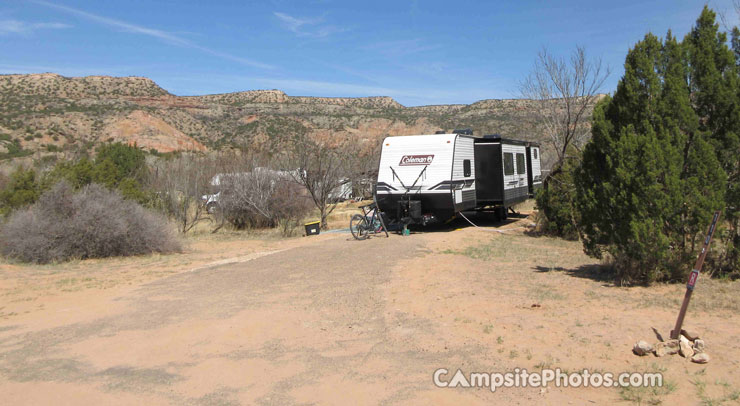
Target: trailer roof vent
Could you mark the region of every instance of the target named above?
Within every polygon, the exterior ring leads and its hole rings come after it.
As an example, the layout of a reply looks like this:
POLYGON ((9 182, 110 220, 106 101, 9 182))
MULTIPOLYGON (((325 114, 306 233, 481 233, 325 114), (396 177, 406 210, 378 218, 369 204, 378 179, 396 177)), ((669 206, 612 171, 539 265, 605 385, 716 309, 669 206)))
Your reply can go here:
POLYGON ((469 128, 465 128, 467 129, 457 129, 453 130, 454 135, 455 134, 462 135, 473 135, 473 130, 469 128))
POLYGON ((446 131, 444 130, 439 130, 434 133, 436 134, 446 134, 446 131))

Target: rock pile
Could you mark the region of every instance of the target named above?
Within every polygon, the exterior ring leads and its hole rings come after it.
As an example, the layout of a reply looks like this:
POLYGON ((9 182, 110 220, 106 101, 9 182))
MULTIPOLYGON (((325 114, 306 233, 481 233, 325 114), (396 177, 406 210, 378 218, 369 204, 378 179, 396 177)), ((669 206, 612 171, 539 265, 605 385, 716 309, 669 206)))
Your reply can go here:
POLYGON ((665 341, 660 341, 652 345, 642 340, 636 343, 633 348, 633 353, 640 356, 644 356, 651 353, 658 357, 668 355, 679 354, 695 363, 704 364, 710 361, 709 355, 705 351, 705 343, 696 332, 689 330, 682 329, 678 339, 672 339, 665 341))

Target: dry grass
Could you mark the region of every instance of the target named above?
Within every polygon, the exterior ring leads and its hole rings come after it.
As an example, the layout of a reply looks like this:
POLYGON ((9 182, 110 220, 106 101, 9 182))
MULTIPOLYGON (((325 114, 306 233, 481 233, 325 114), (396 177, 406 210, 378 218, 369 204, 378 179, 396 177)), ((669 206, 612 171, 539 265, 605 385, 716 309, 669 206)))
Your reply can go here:
POLYGON ((662 398, 676 391, 678 384, 665 378, 666 368, 657 363, 650 363, 652 364, 633 368, 632 371, 642 373, 660 373, 664 375, 662 386, 650 387, 635 387, 631 386, 619 388, 619 393, 622 400, 629 401, 639 405, 659 405, 663 403, 662 398))
MULTIPOLYGON (((599 281, 612 289, 587 290, 582 293, 584 300, 599 303, 607 299, 614 300, 636 308, 652 308, 677 309, 681 304, 685 291, 685 284, 657 284, 647 287, 619 287, 610 276, 608 267, 594 264, 585 264, 575 258, 582 257, 581 243, 543 236, 535 237, 519 234, 500 235, 492 233, 490 237, 467 242, 467 246, 461 249, 446 249, 439 252, 444 254, 461 255, 475 260, 508 264, 533 264, 536 271, 546 273, 552 272, 599 281)), ((732 281, 728 279, 712 279, 702 276, 691 299, 691 309, 695 311, 712 312, 718 311, 733 315, 740 311, 740 280, 732 281)), ((529 293, 532 298, 538 300, 562 300, 568 298, 565 294, 552 286, 536 286, 530 288, 529 293)))
POLYGON ((694 373, 695 377, 690 381, 694 386, 697 396, 701 400, 701 404, 707 406, 715 406, 732 404, 736 404, 740 403, 740 389, 737 384, 732 384, 724 380, 711 380, 706 377, 706 368, 694 373))
MULTIPOLYGON (((371 314, 374 310, 384 337, 395 337, 391 344, 403 346, 403 354, 419 354, 422 349, 454 366, 469 359, 503 370, 557 368, 574 372, 584 370, 616 373, 640 371, 665 372, 663 388, 594 388, 562 389, 552 388, 544 394, 516 389, 506 393, 509 399, 531 404, 532 396, 542 396, 541 403, 556 404, 572 400, 574 404, 633 404, 736 404, 738 398, 736 356, 738 282, 700 280, 690 311, 690 324, 705 334, 712 359, 705 375, 693 375, 703 368, 680 357, 638 358, 630 352, 637 339, 654 340, 650 327, 671 328, 684 289, 682 285, 657 285, 649 287, 619 287, 592 270, 600 265, 583 253, 579 243, 523 234, 512 226, 506 234, 486 232, 473 227, 356 243, 346 236, 326 235, 308 238, 280 239, 277 232, 223 230, 217 234, 199 233, 187 237, 188 248, 184 254, 82 261, 31 268, 8 264, 9 271, 0 274, 0 317, 20 323, 28 310, 51 319, 54 309, 77 305, 91 297, 124 297, 143 282, 158 277, 145 272, 178 272, 200 268, 226 258, 312 244, 312 251, 341 258, 353 247, 383 248, 382 243, 402 247, 410 253, 406 261, 379 269, 389 275, 375 286, 373 296, 357 314, 371 314), (67 300, 62 307, 51 294, 67 300)), ((306 338, 328 343, 325 334, 342 334, 356 344, 358 330, 364 334, 377 324, 364 324, 352 315, 351 328, 319 330, 296 339, 294 346, 301 347, 306 338)), ((312 291, 314 275, 284 285, 288 292, 310 300, 333 302, 334 290, 312 291)), ((289 340, 299 321, 318 313, 299 307, 274 336, 276 340, 289 340)), ((358 203, 343 203, 331 221, 344 228, 344 216, 357 212, 358 203)), ((296 265, 305 260, 304 253, 288 249, 273 257, 296 265)), ((255 312, 264 312, 265 325, 275 325, 282 312, 264 305, 255 312)), ((256 293, 271 303, 283 303, 285 292, 265 291, 256 293)), ((375 336, 356 347, 342 348, 362 355, 379 341, 375 336)), ((318 317, 329 321, 347 310, 343 308, 334 313, 322 313, 318 317)), ((480 391, 481 402, 502 401, 499 392, 489 399, 480 391)), ((91 317, 104 309, 91 300, 91 317)), ((246 319, 228 320, 229 325, 246 325, 246 319)), ((336 265, 337 274, 344 274, 344 263, 336 265)), ((243 345, 242 333, 234 340, 243 345)), ((254 348, 264 348, 264 343, 254 343, 254 348)), ((472 404, 476 402, 460 400, 458 404, 472 404)), ((401 352, 387 352, 394 358, 401 352)))
POLYGON ((61 297, 70 293, 86 291, 100 291, 125 288, 212 263, 232 258, 239 258, 255 252, 268 251, 287 245, 294 245, 308 242, 299 237, 284 238, 278 229, 252 230, 241 231, 230 229, 222 230, 212 235, 207 228, 183 236, 184 253, 166 254, 155 253, 146 255, 83 260, 75 259, 61 263, 39 264, 23 264, 8 260, 0 257, 0 318, 4 319, 26 313, 44 310, 34 304, 39 298, 61 297))

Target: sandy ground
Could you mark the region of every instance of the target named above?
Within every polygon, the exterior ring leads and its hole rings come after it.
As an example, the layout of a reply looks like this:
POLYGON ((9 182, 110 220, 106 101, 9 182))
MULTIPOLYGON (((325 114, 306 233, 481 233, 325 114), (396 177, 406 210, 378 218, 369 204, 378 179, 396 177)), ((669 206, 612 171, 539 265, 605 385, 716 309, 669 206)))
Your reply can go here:
POLYGON ((703 333, 712 361, 705 365, 692 364, 677 356, 659 358, 633 356, 630 350, 636 340, 656 341, 652 326, 667 336, 683 295, 683 286, 618 287, 603 277, 599 264, 583 254, 578 243, 526 234, 527 218, 500 223, 481 222, 484 228, 455 225, 405 237, 394 235, 357 242, 347 234, 325 234, 315 237, 246 239, 239 235, 193 238, 184 254, 76 262, 38 267, 0 264, 0 404, 51 404, 338 405, 582 404, 737 404, 740 396, 740 316, 740 283, 700 280, 686 324, 703 333), (518 368, 621 373, 639 371, 664 372, 664 387, 648 389, 586 388, 503 388, 493 392, 479 388, 436 388, 431 375, 439 368, 469 372, 505 372, 518 368))

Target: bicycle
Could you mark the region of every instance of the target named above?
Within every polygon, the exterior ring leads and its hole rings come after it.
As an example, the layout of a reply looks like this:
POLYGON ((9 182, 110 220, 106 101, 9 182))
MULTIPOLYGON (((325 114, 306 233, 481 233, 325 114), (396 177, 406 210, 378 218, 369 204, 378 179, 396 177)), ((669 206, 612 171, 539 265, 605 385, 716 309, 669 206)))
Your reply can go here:
POLYGON ((365 240, 372 234, 378 234, 384 231, 387 238, 389 236, 380 211, 379 211, 375 202, 358 207, 362 210, 363 214, 355 214, 350 221, 350 230, 354 238, 358 240, 365 240))

